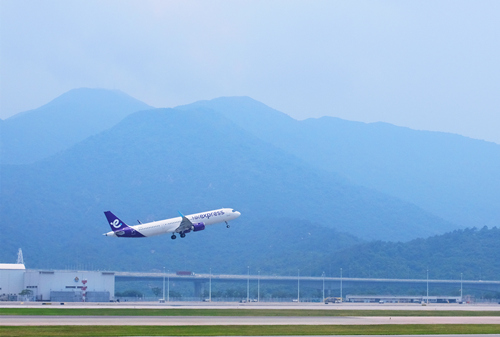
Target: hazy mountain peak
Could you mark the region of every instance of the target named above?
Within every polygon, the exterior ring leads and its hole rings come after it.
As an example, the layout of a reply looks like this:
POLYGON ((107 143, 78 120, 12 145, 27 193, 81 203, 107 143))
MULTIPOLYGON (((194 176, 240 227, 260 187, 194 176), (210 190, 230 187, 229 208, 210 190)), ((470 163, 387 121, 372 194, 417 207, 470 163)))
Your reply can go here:
POLYGON ((95 88, 76 88, 68 91, 57 97, 45 105, 73 104, 86 104, 91 103, 100 102, 104 104, 110 104, 110 99, 114 98, 140 102, 130 96, 119 90, 114 90, 95 88))
POLYGON ((237 96, 233 97, 221 97, 210 100, 197 101, 191 104, 175 107, 179 109, 204 108, 208 108, 216 111, 231 119, 238 124, 244 123, 247 127, 248 123, 252 123, 256 121, 260 124, 267 123, 276 124, 274 123, 292 122, 297 121, 288 115, 272 108, 263 103, 246 96, 237 96))
POLYGON ((151 108, 150 106, 118 90, 81 88, 71 90, 65 93, 39 108, 24 112, 8 118, 2 126, 2 159, 5 164, 17 164, 30 163, 51 155, 72 145, 90 136, 109 128, 117 123, 130 113, 151 108))
POLYGON ((49 118, 55 113, 54 109, 59 111, 62 107, 62 113, 72 112, 73 109, 83 110, 88 109, 87 113, 91 113, 93 108, 97 106, 103 106, 112 107, 117 104, 134 104, 138 105, 143 109, 153 108, 152 107, 130 96, 119 90, 114 90, 90 88, 75 88, 64 93, 38 108, 31 110, 21 112, 7 119, 8 122, 21 118, 27 118, 28 115, 44 115, 49 118))

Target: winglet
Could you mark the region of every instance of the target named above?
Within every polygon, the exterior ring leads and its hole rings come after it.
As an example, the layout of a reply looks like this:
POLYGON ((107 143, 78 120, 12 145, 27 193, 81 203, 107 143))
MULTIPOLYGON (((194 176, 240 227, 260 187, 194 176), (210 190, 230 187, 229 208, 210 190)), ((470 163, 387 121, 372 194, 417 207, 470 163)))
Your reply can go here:
POLYGON ((183 219, 185 217, 179 210, 178 212, 183 219))

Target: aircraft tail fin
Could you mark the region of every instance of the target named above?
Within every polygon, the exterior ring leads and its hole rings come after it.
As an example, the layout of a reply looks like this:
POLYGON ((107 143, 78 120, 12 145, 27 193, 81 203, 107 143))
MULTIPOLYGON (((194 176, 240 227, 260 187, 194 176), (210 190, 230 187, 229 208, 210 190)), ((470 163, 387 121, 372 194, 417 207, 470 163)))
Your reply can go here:
POLYGON ((120 230, 122 230, 129 227, 126 223, 122 221, 115 215, 111 212, 109 211, 105 211, 104 213, 111 228, 113 232, 120 230))

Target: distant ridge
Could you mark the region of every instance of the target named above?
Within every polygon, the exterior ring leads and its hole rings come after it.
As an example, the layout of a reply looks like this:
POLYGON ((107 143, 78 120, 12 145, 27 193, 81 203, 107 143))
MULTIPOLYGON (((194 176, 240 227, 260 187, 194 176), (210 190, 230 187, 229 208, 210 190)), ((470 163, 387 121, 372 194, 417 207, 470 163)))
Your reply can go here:
MULTIPOLYGON (((56 261, 60 263, 93 257, 103 266, 120 264, 120 268, 129 268, 134 261, 143 266, 160 265, 168 257, 181 251, 191 252, 189 265, 200 265, 209 258, 221 265, 223 260, 209 257, 214 252, 223 250, 225 255, 241 255, 251 261, 257 255, 254 250, 275 252, 275 261, 305 254, 295 250, 315 245, 312 240, 304 247, 292 237, 316 238, 330 234, 330 244, 324 247, 344 247, 357 241, 353 235, 366 239, 403 240, 445 232, 455 226, 410 204, 378 192, 355 185, 342 178, 314 168, 296 157, 252 135, 219 113, 204 109, 188 109, 152 109, 131 114, 115 126, 85 140, 58 154, 39 162, 29 165, 3 167, 3 185, 0 201, 0 213, 3 223, 3 234, 9 237, 9 246, 22 247, 26 256, 38 254, 41 261, 56 261), (167 236, 143 240, 111 240, 101 235, 108 227, 102 212, 109 209, 128 222, 156 220, 175 216, 178 209, 188 213, 230 206, 241 211, 242 215, 229 231, 239 226, 241 238, 232 242, 233 237, 223 225, 217 230, 211 229, 174 241, 167 236), (138 258, 143 253, 148 257, 147 263, 138 258), (118 262, 113 256, 128 256, 118 262), (159 255, 150 255, 149 250, 155 250, 159 255)), ((321 253, 316 249, 311 256, 321 253)), ((321 242, 329 241, 326 236, 321 242)))
POLYGON ((113 126, 130 113, 152 108, 146 104, 135 99, 118 90, 80 88, 68 91, 50 102, 39 108, 17 114, 3 121, 2 126, 0 153, 3 164, 22 164, 31 163, 47 157, 71 146, 76 143, 113 126))
POLYGON ((222 114, 244 129, 261 139, 301 159, 315 167, 346 178, 357 184, 377 190, 407 201, 462 227, 496 226, 500 222, 500 148, 498 144, 441 132, 419 131, 384 123, 370 123, 354 122, 332 117, 313 118, 299 121, 248 97, 223 97, 207 101, 201 101, 179 107, 184 110, 193 107, 209 109, 222 114))
MULTIPOLYGON (((150 270, 166 262, 181 269, 198 270, 212 266, 238 272, 241 266, 264 266, 272 272, 274 265, 279 264, 284 272, 308 265, 309 270, 324 268, 328 255, 364 240, 406 241, 451 231, 475 218, 479 222, 498 222, 498 191, 497 147, 460 136, 416 131, 385 124, 367 124, 327 118, 298 121, 248 97, 230 97, 195 103, 172 109, 140 109, 126 114, 114 124, 79 141, 65 139, 63 148, 29 164, 1 165, 0 212, 4 241, 0 255, 23 247, 26 256, 40 267, 58 267, 90 260, 100 269, 150 270), (102 211, 112 210, 127 222, 147 221, 175 216, 178 209, 187 213, 232 206, 243 213, 229 231, 223 226, 194 234, 182 241, 161 237, 144 240, 107 240, 100 235, 108 229, 102 211), (172 259, 179 251, 188 253, 186 259, 172 259), (450 218, 450 214, 463 219, 459 226, 450 218), (418 204, 420 196, 427 196, 427 204, 418 204), (324 261, 316 267, 312 261, 324 261), (127 257, 117 261, 114 256, 127 257)), ((100 126, 104 116, 111 115, 106 96, 126 105, 127 95, 106 90, 80 89, 53 102, 47 109, 53 116, 60 112, 65 124, 67 115, 90 116, 100 126), (79 108, 91 101, 95 109, 79 108)), ((51 133, 59 134, 59 123, 35 124, 40 114, 28 112, 12 119, 25 119, 46 133, 38 135, 40 143, 51 133)), ((23 145, 27 152, 38 146, 36 136, 23 145)), ((77 133, 78 125, 69 125, 70 129, 77 133)))
POLYGON ((384 242, 378 241, 361 243, 330 254, 326 253, 322 258, 316 261, 314 269, 318 271, 329 263, 334 271, 344 267, 345 277, 360 277, 416 279, 422 279, 426 277, 426 270, 429 270, 429 276, 433 279, 460 279, 461 273, 464 279, 475 280, 493 280, 498 281, 500 277, 500 265, 497 260, 500 255, 500 228, 495 227, 491 228, 484 227, 480 229, 470 228, 455 231, 423 239, 416 239, 405 243, 397 242, 384 242))

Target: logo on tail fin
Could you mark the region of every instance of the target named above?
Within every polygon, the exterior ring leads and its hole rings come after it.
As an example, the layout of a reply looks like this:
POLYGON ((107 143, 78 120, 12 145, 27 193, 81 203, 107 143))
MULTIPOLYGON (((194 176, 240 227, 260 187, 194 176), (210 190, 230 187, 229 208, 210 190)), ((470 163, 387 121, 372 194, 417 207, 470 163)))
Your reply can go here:
POLYGON ((105 211, 107 212, 104 212, 108 222, 115 236, 120 237, 146 237, 136 229, 132 227, 130 227, 122 221, 110 211, 105 211))
POLYGON ((110 224, 112 230, 115 231, 121 230, 125 228, 126 228, 130 227, 127 225, 111 212, 109 211, 105 211, 107 212, 104 212, 109 224, 110 224))

